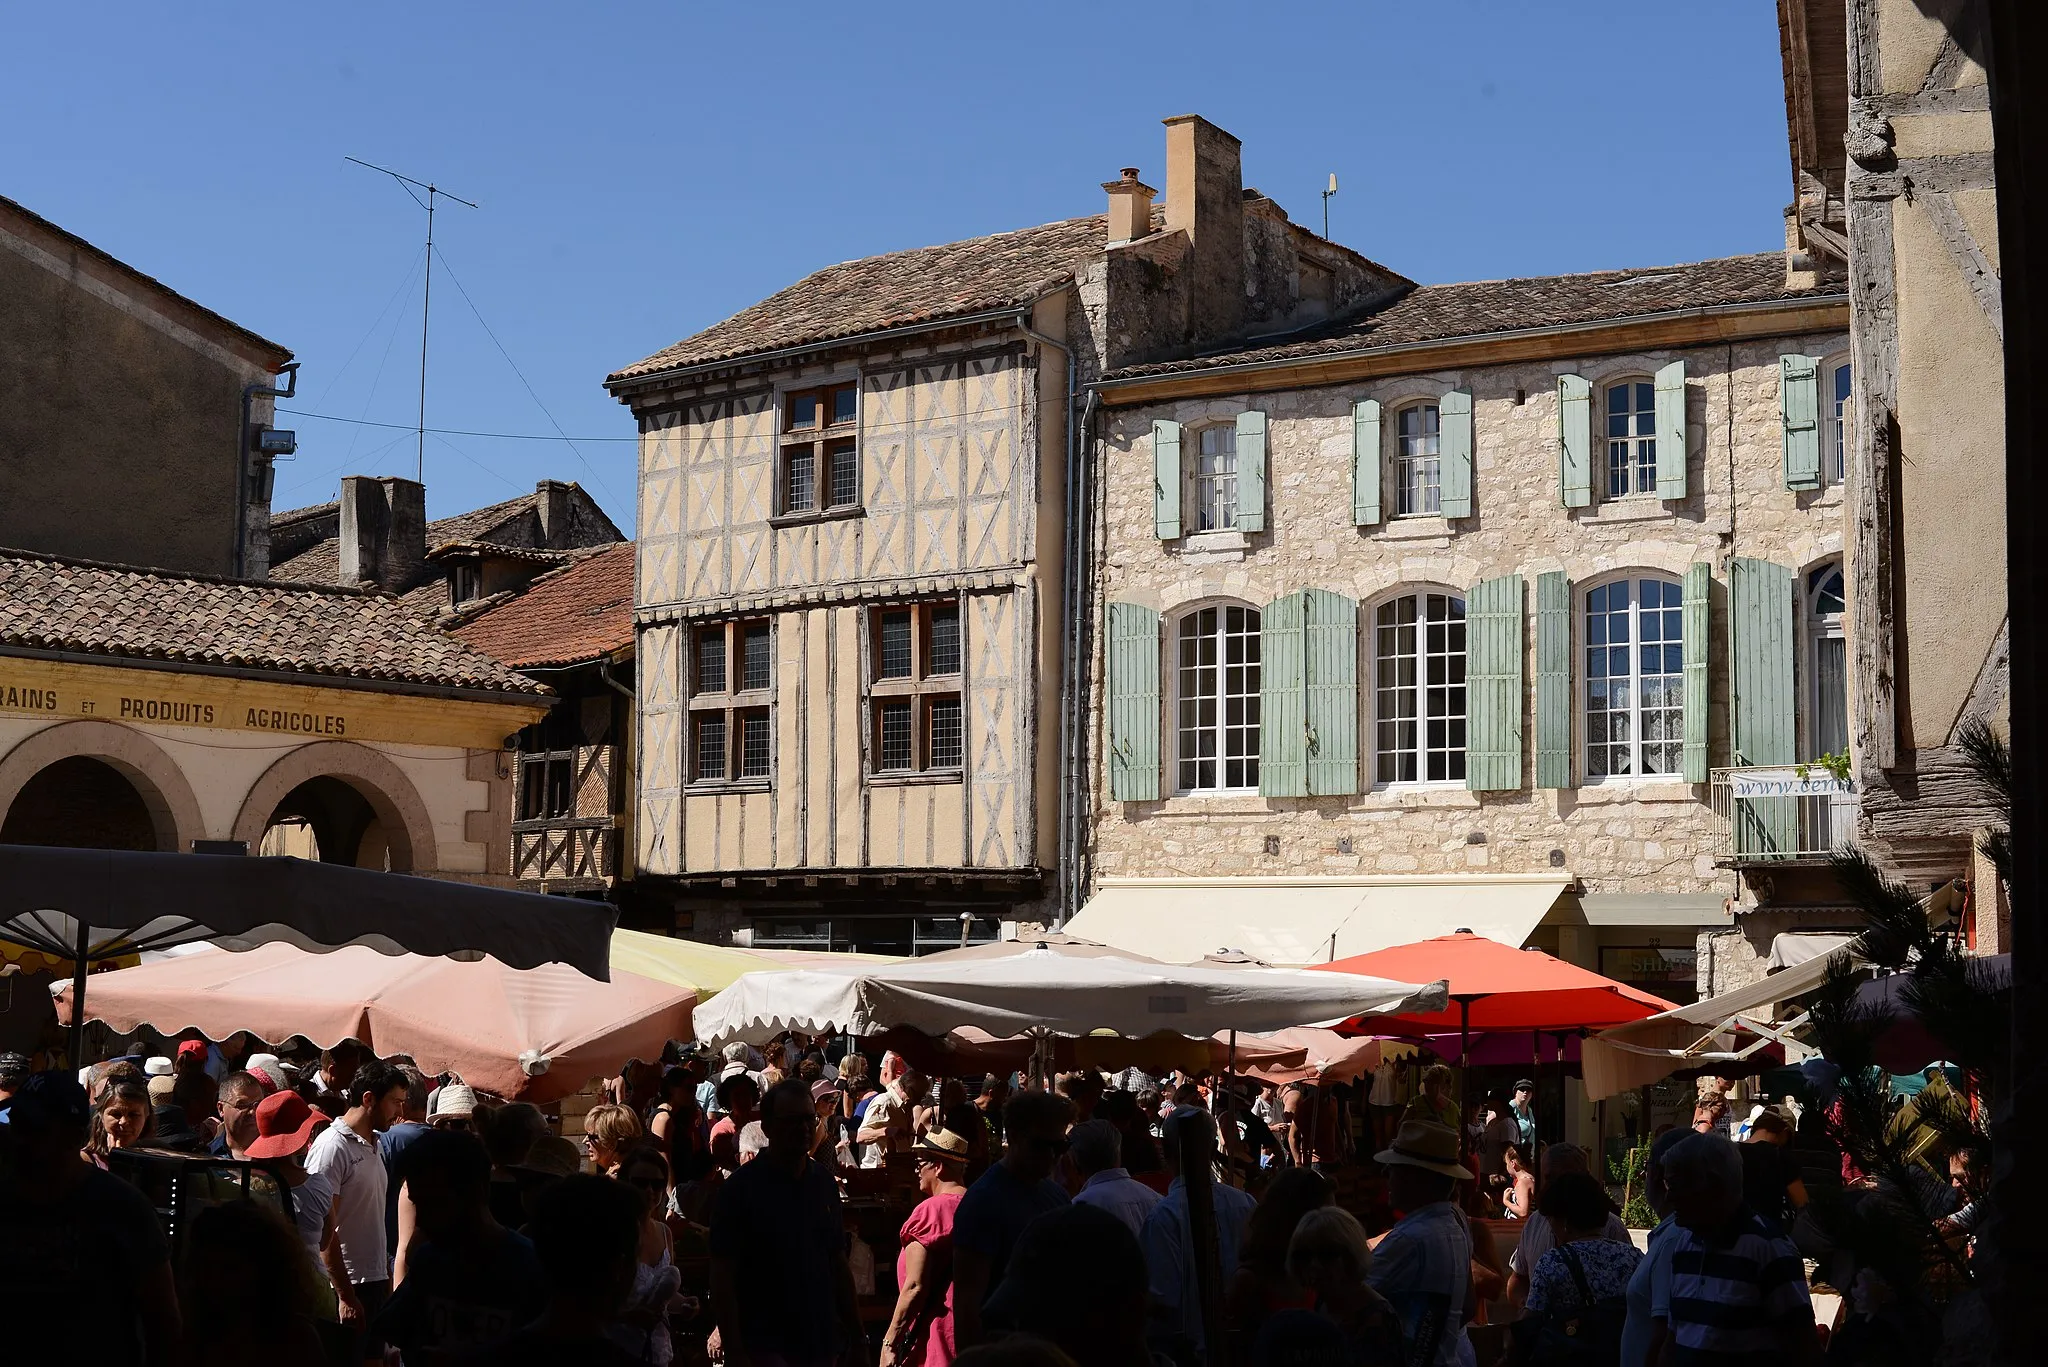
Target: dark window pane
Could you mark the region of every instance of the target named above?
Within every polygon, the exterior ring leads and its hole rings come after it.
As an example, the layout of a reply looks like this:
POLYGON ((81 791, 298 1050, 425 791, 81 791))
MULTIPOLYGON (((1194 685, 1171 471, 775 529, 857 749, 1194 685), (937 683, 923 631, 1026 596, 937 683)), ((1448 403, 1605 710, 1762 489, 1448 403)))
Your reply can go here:
POLYGON ((939 698, 931 701, 929 719, 928 768, 956 768, 961 766, 963 749, 961 701, 957 698, 939 698))
POLYGON ((746 690, 765 689, 771 685, 772 632, 770 622, 749 622, 742 627, 743 641, 741 679, 741 688, 746 690))
POLYGON ((786 465, 784 510, 791 512, 809 511, 816 506, 815 446, 789 447, 785 453, 786 465))
POLYGON ((726 737, 726 719, 722 713, 709 713, 697 717, 696 764, 695 777, 700 780, 725 779, 727 772, 726 737))
POLYGON ((961 667, 960 619, 958 605, 944 605, 931 608, 929 621, 930 629, 928 648, 929 656, 927 672, 933 675, 947 675, 960 673, 961 667))
POLYGON ((854 386, 846 386, 835 389, 832 393, 832 422, 836 424, 854 421, 857 411, 857 392, 854 386))
POLYGON ((910 769, 912 764, 912 704, 906 701, 884 703, 880 709, 879 726, 878 769, 882 771, 901 771, 910 769))
POLYGON ((908 678, 912 674, 911 612, 906 609, 880 613, 880 645, 876 676, 883 679, 908 678))
POLYGON ((834 443, 828 450, 829 466, 829 505, 835 507, 851 506, 859 502, 859 479, 856 449, 853 442, 834 443))
POLYGON ((696 691, 700 693, 713 693, 724 692, 726 688, 726 628, 722 625, 698 631, 696 639, 697 660, 696 679, 696 691))
POLYGON ((740 714, 741 736, 739 776, 743 778, 765 778, 770 774, 771 734, 769 713, 765 710, 750 710, 740 714))
POLYGON ((817 426, 819 419, 819 399, 815 393, 794 396, 791 400, 790 409, 790 427, 801 428, 817 426))

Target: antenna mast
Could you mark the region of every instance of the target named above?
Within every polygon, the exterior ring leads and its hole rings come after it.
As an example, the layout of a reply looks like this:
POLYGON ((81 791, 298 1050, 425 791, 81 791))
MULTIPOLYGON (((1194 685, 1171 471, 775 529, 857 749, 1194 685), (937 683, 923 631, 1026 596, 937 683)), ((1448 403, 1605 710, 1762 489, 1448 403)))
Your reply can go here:
POLYGON ((433 249, 433 225, 437 197, 445 197, 471 208, 480 207, 475 203, 441 190, 434 183, 418 181, 394 171, 351 156, 344 159, 358 165, 393 177, 427 214, 425 284, 423 296, 416 460, 416 481, 423 483, 425 413, 433 249), (427 191, 424 203, 413 191, 414 187, 427 191))

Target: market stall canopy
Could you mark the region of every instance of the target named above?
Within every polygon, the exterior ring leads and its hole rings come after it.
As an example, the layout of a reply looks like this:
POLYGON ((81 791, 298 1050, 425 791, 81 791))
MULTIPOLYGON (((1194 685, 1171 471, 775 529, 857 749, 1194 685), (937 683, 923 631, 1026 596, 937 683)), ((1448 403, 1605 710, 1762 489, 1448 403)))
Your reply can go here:
POLYGON ((1066 925, 1068 933, 1168 962, 1192 963, 1220 950, 1235 950, 1272 964, 1309 965, 1362 954, 1463 927, 1518 946, 1538 924, 1572 880, 1559 872, 1545 875, 1463 875, 1411 878, 1243 878, 1199 879, 1105 878, 1095 896, 1066 925))
POLYGON ((700 999, 709 998, 746 973, 796 967, 818 968, 876 966, 898 961, 889 956, 731 947, 634 930, 616 929, 611 933, 610 962, 612 969, 694 990, 700 999))
MULTIPOLYGON (((357 945, 317 954, 277 941, 242 953, 193 953, 93 978, 86 1013, 124 1034, 147 1024, 168 1035, 193 1027, 217 1042, 242 1029, 272 1043, 302 1035, 323 1047, 354 1038, 381 1055, 408 1054, 429 1074, 452 1070, 470 1084, 509 1098, 544 1103, 578 1091, 592 1078, 611 1074, 629 1058, 657 1061, 667 1040, 690 1038, 694 992, 621 971, 602 983, 560 963, 515 969, 491 957, 470 960, 386 954, 357 945)), ((53 989, 60 1021, 72 1023, 69 983, 53 989)))
POLYGON ((1232 1029, 1256 1033, 1392 1011, 1440 1009, 1444 1001, 1442 986, 1275 969, 1172 966, 1118 956, 1071 954, 1036 946, 1025 952, 998 958, 948 962, 937 956, 871 970, 800 970, 746 975, 698 1009, 700 1039, 763 1042, 781 1032, 874 1034, 903 1025, 936 1037, 969 1025, 999 1037, 1020 1035, 1081 1037, 1102 1029, 1139 1039, 1163 1031, 1197 1038, 1232 1029))
POLYGON ((1264 1035, 1238 1037, 1237 1072, 1278 1086, 1297 1081, 1334 1083, 1354 1081, 1375 1071, 1386 1051, 1380 1039, 1344 1035, 1332 1030, 1305 1027, 1280 1030, 1264 1035), (1284 1049, 1300 1053, 1300 1062, 1264 1058, 1265 1051, 1284 1049))
MULTIPOLYGON (((1227 1036, 1198 1039, 1164 1031, 1141 1039, 1103 1033, 1053 1040, 1049 1063, 1052 1070, 1091 1069, 1114 1072, 1134 1067, 1156 1074, 1176 1069, 1192 1073, 1223 1073, 1233 1057, 1227 1036)), ((989 1073, 1006 1074, 1029 1069, 1040 1041, 1028 1036, 996 1037, 970 1026, 936 1038, 908 1028, 897 1028, 869 1038, 870 1044, 896 1052, 914 1066, 934 1076, 971 1077, 989 1073)), ((1264 1076, 1253 1067, 1300 1072, 1308 1060, 1304 1046, 1284 1041, 1292 1032, 1280 1032, 1275 1036, 1240 1035, 1236 1051, 1237 1072, 1264 1076)))
POLYGON ((1377 1034, 1560 1030, 1608 1026, 1670 1010, 1672 1003, 1536 950, 1520 949, 1462 929, 1454 933, 1317 966, 1317 971, 1409 980, 1447 979, 1449 1003, 1438 1011, 1386 1013, 1370 1029, 1377 1034))

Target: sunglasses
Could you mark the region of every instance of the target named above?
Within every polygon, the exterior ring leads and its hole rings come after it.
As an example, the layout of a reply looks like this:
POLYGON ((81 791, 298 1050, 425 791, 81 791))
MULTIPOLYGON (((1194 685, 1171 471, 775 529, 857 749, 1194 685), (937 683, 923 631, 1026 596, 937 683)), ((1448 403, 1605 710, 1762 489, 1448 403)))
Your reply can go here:
POLYGON ((472 1129, 472 1121, 466 1117, 445 1117, 438 1118, 432 1122, 432 1127, 439 1130, 467 1132, 472 1129))

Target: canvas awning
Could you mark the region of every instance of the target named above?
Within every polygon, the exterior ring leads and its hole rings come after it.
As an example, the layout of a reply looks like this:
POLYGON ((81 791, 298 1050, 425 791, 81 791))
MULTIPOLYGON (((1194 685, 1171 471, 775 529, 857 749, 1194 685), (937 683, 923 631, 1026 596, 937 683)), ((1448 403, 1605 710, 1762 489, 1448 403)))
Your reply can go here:
POLYGON ((1273 965, 1303 965, 1327 962, 1465 929, 1519 947, 1572 881, 1566 873, 1542 875, 1472 875, 1412 878, 1103 879, 1097 893, 1064 928, 1071 934, 1172 963, 1192 963, 1220 950, 1236 950, 1273 965))
POLYGON ((1766 968, 1774 971, 1795 966, 1816 958, 1824 959, 1834 953, 1847 947, 1855 937, 1852 932, 1784 932, 1773 937, 1766 968))

